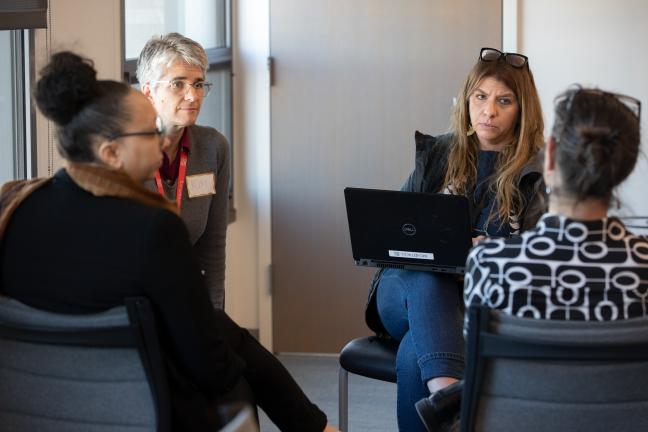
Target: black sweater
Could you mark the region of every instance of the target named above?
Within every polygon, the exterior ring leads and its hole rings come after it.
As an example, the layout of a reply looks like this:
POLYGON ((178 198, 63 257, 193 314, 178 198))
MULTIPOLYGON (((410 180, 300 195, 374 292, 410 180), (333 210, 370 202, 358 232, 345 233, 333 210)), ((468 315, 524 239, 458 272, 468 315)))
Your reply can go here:
POLYGON ((170 384, 176 421, 190 422, 176 425, 181 431, 205 427, 205 406, 231 387, 239 378, 245 364, 226 341, 233 336, 227 333, 234 326, 221 324, 229 320, 224 313, 213 309, 194 258, 186 229, 181 219, 167 210, 147 206, 128 199, 95 196, 78 187, 65 171, 61 169, 50 182, 31 194, 16 210, 7 228, 0 250, 0 292, 33 307, 54 312, 76 314, 99 312, 123 304, 124 297, 144 295, 150 299, 156 311, 161 341, 171 373, 170 384))

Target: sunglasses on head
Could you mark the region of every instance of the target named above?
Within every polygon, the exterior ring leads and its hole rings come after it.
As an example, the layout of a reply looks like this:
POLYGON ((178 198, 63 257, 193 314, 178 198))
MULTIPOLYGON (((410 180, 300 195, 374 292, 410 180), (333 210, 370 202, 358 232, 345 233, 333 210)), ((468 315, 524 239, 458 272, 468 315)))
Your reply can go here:
POLYGON ((578 94, 588 94, 598 96, 606 96, 613 97, 627 107, 637 118, 640 123, 641 107, 641 102, 636 98, 626 95, 604 91, 597 89, 583 89, 580 85, 576 84, 564 94, 555 99, 556 106, 566 99, 565 113, 569 116, 572 108, 573 101, 578 94))
POLYGON ((513 67, 517 68, 521 68, 525 66, 528 62, 528 57, 521 54, 515 53, 509 53, 503 52, 493 48, 485 48, 487 47, 481 49, 480 53, 479 60, 485 62, 503 61, 513 67))

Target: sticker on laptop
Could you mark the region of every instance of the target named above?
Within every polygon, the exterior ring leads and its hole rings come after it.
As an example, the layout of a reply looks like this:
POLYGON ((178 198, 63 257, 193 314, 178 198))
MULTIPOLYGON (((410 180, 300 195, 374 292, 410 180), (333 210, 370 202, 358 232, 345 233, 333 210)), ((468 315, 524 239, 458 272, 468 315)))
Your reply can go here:
POLYGON ((427 260, 434 261, 434 254, 432 253, 419 252, 405 251, 389 250, 388 253, 390 257, 399 258, 407 258, 414 259, 427 260))

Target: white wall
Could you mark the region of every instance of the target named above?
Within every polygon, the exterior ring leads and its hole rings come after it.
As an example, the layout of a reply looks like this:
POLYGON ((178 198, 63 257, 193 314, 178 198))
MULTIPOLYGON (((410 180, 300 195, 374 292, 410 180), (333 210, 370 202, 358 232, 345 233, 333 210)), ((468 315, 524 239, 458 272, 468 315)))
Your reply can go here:
MULTIPOLYGON (((648 59, 646 48, 648 40, 648 3, 644 0, 543 0, 517 0, 518 30, 517 48, 528 57, 542 101, 547 135, 553 122, 553 98, 573 83, 579 83, 633 96, 643 102, 642 133, 648 132, 648 59)), ((633 174, 621 188, 622 213, 648 216, 648 202, 645 191, 648 169, 648 158, 643 156, 633 174)), ((646 139, 642 138, 643 153, 648 154, 646 139)))
POLYGON ((269 52, 269 0, 235 0, 233 4, 233 42, 234 148, 234 205, 236 209, 236 221, 229 226, 227 241, 226 310, 240 325, 249 328, 258 328, 261 342, 271 350, 272 336, 270 281, 271 245, 270 240, 270 135, 269 90, 267 59, 269 52))

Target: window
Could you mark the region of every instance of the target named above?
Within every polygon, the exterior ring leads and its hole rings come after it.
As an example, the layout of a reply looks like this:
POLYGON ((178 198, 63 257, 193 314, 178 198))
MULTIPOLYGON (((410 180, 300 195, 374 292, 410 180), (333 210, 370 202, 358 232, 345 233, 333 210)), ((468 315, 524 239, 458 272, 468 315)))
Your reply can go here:
MULTIPOLYGON (((125 80, 133 84, 137 83, 135 74, 137 58, 146 41, 155 35, 177 32, 197 41, 206 49, 210 65, 206 79, 214 84, 214 88, 204 102, 197 123, 215 128, 225 136, 233 148, 232 133, 232 82, 230 0, 125 0, 124 16, 125 38, 125 59, 124 68, 125 80)), ((232 196, 232 188, 230 179, 230 199, 232 196)))
POLYGON ((141 49, 151 36, 173 32, 178 32, 198 42, 207 50, 229 48, 229 1, 222 0, 125 0, 125 59, 136 59, 139 55, 141 49))
POLYGON ((26 104, 24 46, 25 34, 24 30, 2 30, 0 34, 0 58, 10 60, 0 63, 0 184, 10 180, 24 178, 30 174, 27 164, 28 159, 27 138, 27 115, 26 104))
POLYGON ((0 10, 0 56, 4 61, 0 63, 0 184, 13 179, 30 178, 35 171, 35 142, 31 128, 34 123, 31 119, 34 115, 31 102, 29 84, 34 81, 32 61, 34 57, 33 30, 24 29, 47 28, 47 0, 32 0, 28 1, 3 1, 0 10))

